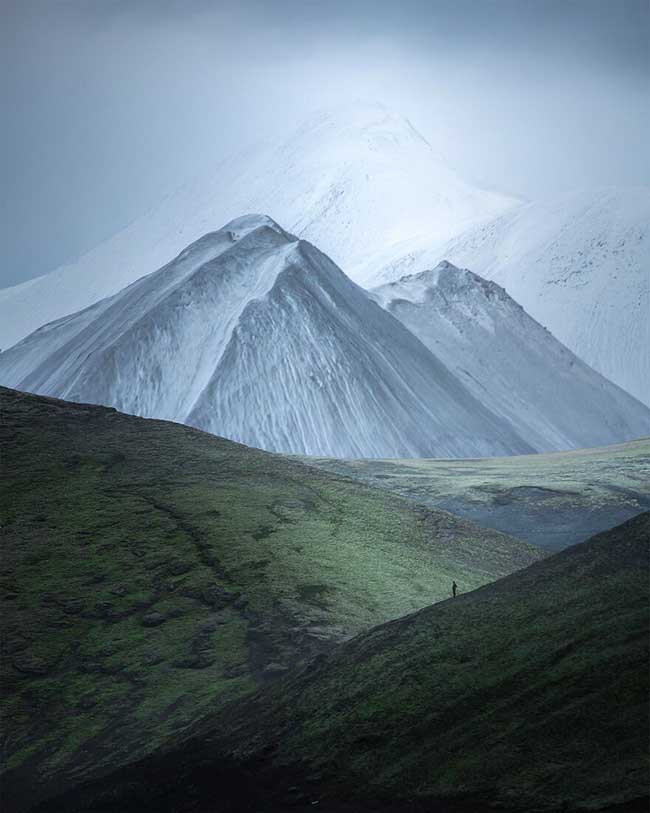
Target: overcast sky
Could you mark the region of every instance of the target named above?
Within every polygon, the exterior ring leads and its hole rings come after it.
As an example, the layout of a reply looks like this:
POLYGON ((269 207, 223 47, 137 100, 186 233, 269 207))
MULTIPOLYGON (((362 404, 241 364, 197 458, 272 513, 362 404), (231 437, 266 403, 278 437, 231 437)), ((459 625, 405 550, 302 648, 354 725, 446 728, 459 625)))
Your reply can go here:
POLYGON ((205 166, 215 163, 243 142, 290 130, 310 111, 360 97, 381 102, 404 114, 462 175, 487 187, 541 199, 575 188, 593 185, 650 183, 650 161, 646 142, 650 121, 650 2, 644 0, 281 0, 0 0, 0 89, 3 113, 0 133, 3 263, 0 269, 0 287, 46 272, 97 244, 205 166))

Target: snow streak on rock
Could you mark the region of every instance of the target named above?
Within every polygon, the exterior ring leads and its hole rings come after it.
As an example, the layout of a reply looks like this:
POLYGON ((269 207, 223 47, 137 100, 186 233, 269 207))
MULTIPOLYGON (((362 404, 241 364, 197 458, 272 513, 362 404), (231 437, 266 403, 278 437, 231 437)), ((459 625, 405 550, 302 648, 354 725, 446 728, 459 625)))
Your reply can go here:
POLYGON ((398 318, 459 378, 478 400, 503 417, 538 451, 591 447, 650 434, 650 410, 584 363, 530 316, 497 284, 444 261, 434 269, 409 276, 377 288, 372 293, 376 300, 398 318))
POLYGON ((364 457, 478 456, 524 453, 534 450, 509 424, 481 403, 405 326, 372 300, 327 257, 310 244, 287 233, 268 217, 254 215, 237 219, 219 231, 202 237, 166 266, 94 306, 41 328, 0 357, 0 382, 16 388, 72 400, 106 404, 137 415, 181 421, 250 445, 276 451, 331 456, 364 457))
POLYGON ((532 315, 585 362, 650 406, 650 188, 639 187, 578 194, 545 205, 530 203, 514 208, 488 223, 477 225, 451 240, 441 243, 426 236, 387 254, 360 272, 365 281, 375 285, 432 267, 445 258, 499 283, 532 315))

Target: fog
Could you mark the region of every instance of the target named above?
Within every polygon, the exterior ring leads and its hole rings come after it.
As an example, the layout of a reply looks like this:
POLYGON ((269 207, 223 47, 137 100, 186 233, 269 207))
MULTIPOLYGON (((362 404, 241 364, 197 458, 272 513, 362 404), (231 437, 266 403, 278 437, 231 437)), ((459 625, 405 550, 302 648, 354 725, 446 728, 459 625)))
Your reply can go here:
POLYGON ((283 0, 241 0, 227 3, 198 0, 2 0, 0 87, 3 105, 2 150, 2 287, 46 272, 97 244, 190 177, 246 143, 288 132, 312 110, 358 99, 378 100, 406 116, 464 177, 487 187, 535 199, 548 198, 580 186, 650 183, 650 163, 645 138, 648 130, 650 6, 646 0, 405 0, 399 2, 283 0))

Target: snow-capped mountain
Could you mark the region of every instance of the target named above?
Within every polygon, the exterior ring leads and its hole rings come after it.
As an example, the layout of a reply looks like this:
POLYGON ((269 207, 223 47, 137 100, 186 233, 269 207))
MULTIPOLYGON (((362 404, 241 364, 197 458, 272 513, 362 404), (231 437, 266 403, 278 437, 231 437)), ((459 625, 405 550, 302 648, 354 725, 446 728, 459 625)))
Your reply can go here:
POLYGON ((480 224, 444 244, 424 238, 383 257, 384 262, 365 267, 360 275, 366 283, 375 285, 430 268, 446 258, 502 285, 527 311, 588 364, 644 402, 650 405, 650 188, 639 187, 578 194, 545 205, 530 203, 514 208, 486 224, 480 224))
POLYGON ((508 419, 517 432, 539 451, 557 450, 602 445, 650 434, 650 409, 585 364, 536 321, 497 284, 443 261, 436 268, 405 277, 372 290, 374 298, 401 321, 460 379, 476 398, 497 414, 508 419))
POLYGON ((588 364, 650 406, 650 191, 646 188, 610 190, 573 195, 551 204, 527 203, 472 187, 452 171, 408 121, 380 105, 358 104, 315 115, 283 142, 253 149, 201 174, 117 234, 72 263, 34 280, 0 291, 0 348, 5 349, 39 326, 97 302, 156 269, 192 242, 245 211, 265 211, 295 234, 318 245, 356 282, 368 288, 433 267, 444 258, 498 282, 536 319, 588 364))
MULTIPOLYGON (((162 266, 190 243, 246 211, 264 211, 298 236, 316 244, 351 276, 373 255, 389 252, 424 235, 431 241, 444 242, 474 224, 491 220, 517 203, 514 199, 478 189, 460 179, 405 119, 376 104, 355 104, 315 115, 281 143, 253 149, 236 158, 231 158, 187 184, 120 232, 75 261, 44 276, 0 292, 0 347, 5 349, 41 325, 92 304, 162 266)), ((379 256, 372 268, 382 265, 379 256)))
POLYGON ((534 449, 510 425, 473 397, 462 383, 398 320, 383 309, 314 246, 287 233, 268 217, 247 215, 199 239, 163 268, 83 311, 42 327, 0 357, 0 383, 23 390, 75 400, 112 405, 125 412, 183 422, 247 444, 275 451, 353 457, 479 456, 529 452, 534 449))

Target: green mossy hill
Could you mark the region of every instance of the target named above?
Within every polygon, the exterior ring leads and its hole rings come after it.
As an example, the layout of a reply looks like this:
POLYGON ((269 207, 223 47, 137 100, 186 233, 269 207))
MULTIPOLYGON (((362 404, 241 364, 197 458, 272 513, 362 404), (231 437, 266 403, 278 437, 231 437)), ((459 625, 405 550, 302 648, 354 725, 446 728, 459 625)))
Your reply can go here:
POLYGON ((75 800, 84 810, 210 811, 218 793, 221 811, 278 811, 318 801, 322 810, 364 810, 371 799, 373 810, 482 811, 493 805, 522 811, 551 810, 641 809, 648 795, 649 587, 650 513, 490 585, 376 628, 346 643, 316 665, 263 690, 247 702, 238 702, 196 731, 196 738, 171 754, 161 755, 75 800))
POLYGON ((466 460, 344 460, 321 458, 300 458, 305 462, 331 472, 349 476, 371 486, 381 488, 429 507, 442 509, 554 551, 585 540, 598 533, 650 509, 650 438, 605 447, 546 454, 466 460))
POLYGON ((4 811, 29 803, 43 793, 139 758, 173 739, 198 718, 362 630, 447 597, 452 578, 466 591, 531 563, 542 555, 531 546, 440 512, 425 510, 347 480, 180 425, 136 418, 102 407, 76 404, 0 389, 2 469, 1 652, 4 811))

